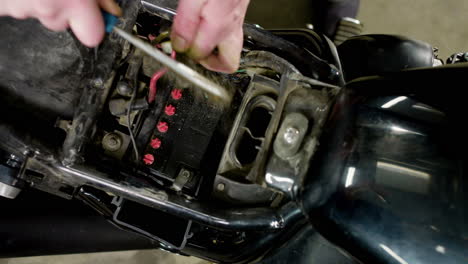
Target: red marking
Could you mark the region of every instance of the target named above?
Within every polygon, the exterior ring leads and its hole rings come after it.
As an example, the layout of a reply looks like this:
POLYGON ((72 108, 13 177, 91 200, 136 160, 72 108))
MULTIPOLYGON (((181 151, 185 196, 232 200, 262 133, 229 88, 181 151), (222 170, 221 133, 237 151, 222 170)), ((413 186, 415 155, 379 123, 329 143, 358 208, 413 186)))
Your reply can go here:
POLYGON ((167 105, 165 108, 165 114, 169 116, 173 116, 176 112, 176 108, 172 105, 167 105))
POLYGON ((154 163, 154 159, 155 160, 153 155, 151 154, 145 154, 143 158, 143 162, 147 165, 151 165, 154 163))
POLYGON ((157 125, 157 127, 158 131, 162 133, 166 133, 168 131, 169 127, 167 123, 168 122, 159 122, 157 125))
POLYGON ((159 138, 155 138, 151 140, 150 145, 153 149, 159 149, 161 147, 161 143, 162 143, 160 139, 159 138))
POLYGON ((182 98, 182 90, 180 89, 174 89, 171 93, 171 95, 174 100, 178 100, 182 98))

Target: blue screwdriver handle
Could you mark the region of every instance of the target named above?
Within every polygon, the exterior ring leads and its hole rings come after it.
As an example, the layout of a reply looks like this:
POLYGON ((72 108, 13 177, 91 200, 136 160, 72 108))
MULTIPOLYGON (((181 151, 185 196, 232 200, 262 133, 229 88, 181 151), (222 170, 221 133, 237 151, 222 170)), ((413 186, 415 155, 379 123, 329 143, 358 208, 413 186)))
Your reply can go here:
POLYGON ((104 19, 105 29, 106 33, 110 33, 112 32, 114 27, 117 23, 119 18, 105 11, 102 11, 103 19, 104 19))

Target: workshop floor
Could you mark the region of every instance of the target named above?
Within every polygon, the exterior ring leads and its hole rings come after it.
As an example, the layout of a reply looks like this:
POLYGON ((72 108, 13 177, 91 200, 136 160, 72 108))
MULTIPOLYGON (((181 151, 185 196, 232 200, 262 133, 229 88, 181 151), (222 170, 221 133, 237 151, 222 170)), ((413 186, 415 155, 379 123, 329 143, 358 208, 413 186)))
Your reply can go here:
MULTIPOLYGON (((454 0, 414 0, 410 1, 404 0, 362 0, 359 18, 365 25, 365 33, 375 33, 398 34, 425 41, 440 49, 440 57, 444 59, 455 52, 468 51, 468 31, 465 27, 468 21, 468 1, 454 0)), ((77 264, 91 263, 110 264, 141 264, 152 263, 183 264, 196 264, 207 263, 198 259, 178 256, 157 250, 145 250, 141 251, 131 251, 104 253, 84 254, 6 259, 0 259, 0 264, 56 264, 60 263, 77 264)), ((310 15, 308 11, 311 7, 310 2, 306 0, 252 0, 248 18, 253 22, 261 24, 265 27, 273 26, 302 25, 308 22, 310 15), (267 26, 265 21, 276 21, 267 26)))

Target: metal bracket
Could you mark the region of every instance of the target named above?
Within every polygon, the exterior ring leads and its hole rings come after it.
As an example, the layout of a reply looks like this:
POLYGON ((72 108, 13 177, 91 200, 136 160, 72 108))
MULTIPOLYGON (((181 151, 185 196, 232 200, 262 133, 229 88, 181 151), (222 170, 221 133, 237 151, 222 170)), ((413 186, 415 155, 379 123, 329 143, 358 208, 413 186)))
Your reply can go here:
POLYGON ((170 188, 178 192, 181 191, 187 182, 189 182, 192 177, 192 175, 193 173, 188 170, 184 169, 181 169, 178 175, 170 188))

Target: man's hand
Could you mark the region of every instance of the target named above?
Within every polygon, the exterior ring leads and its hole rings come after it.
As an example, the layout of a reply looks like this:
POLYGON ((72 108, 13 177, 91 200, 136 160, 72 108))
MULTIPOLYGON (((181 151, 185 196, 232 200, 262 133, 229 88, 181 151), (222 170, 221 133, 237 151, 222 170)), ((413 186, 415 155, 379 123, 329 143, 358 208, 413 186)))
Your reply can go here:
POLYGON ((172 30, 171 37, 174 49, 179 52, 187 52, 189 56, 198 61, 207 68, 216 71, 230 73, 236 71, 239 65, 241 51, 243 44, 243 34, 242 27, 249 2, 249 0, 180 0, 176 16, 172 30))
POLYGON ((103 39, 105 33, 104 23, 101 11, 102 9, 116 16, 120 16, 122 12, 119 6, 112 0, 2 0, 0 7, 0 16, 6 15, 14 17, 18 19, 23 19, 31 17, 36 18, 46 27, 54 31, 61 31, 70 27, 78 39, 85 45, 89 47, 97 46, 103 39))

